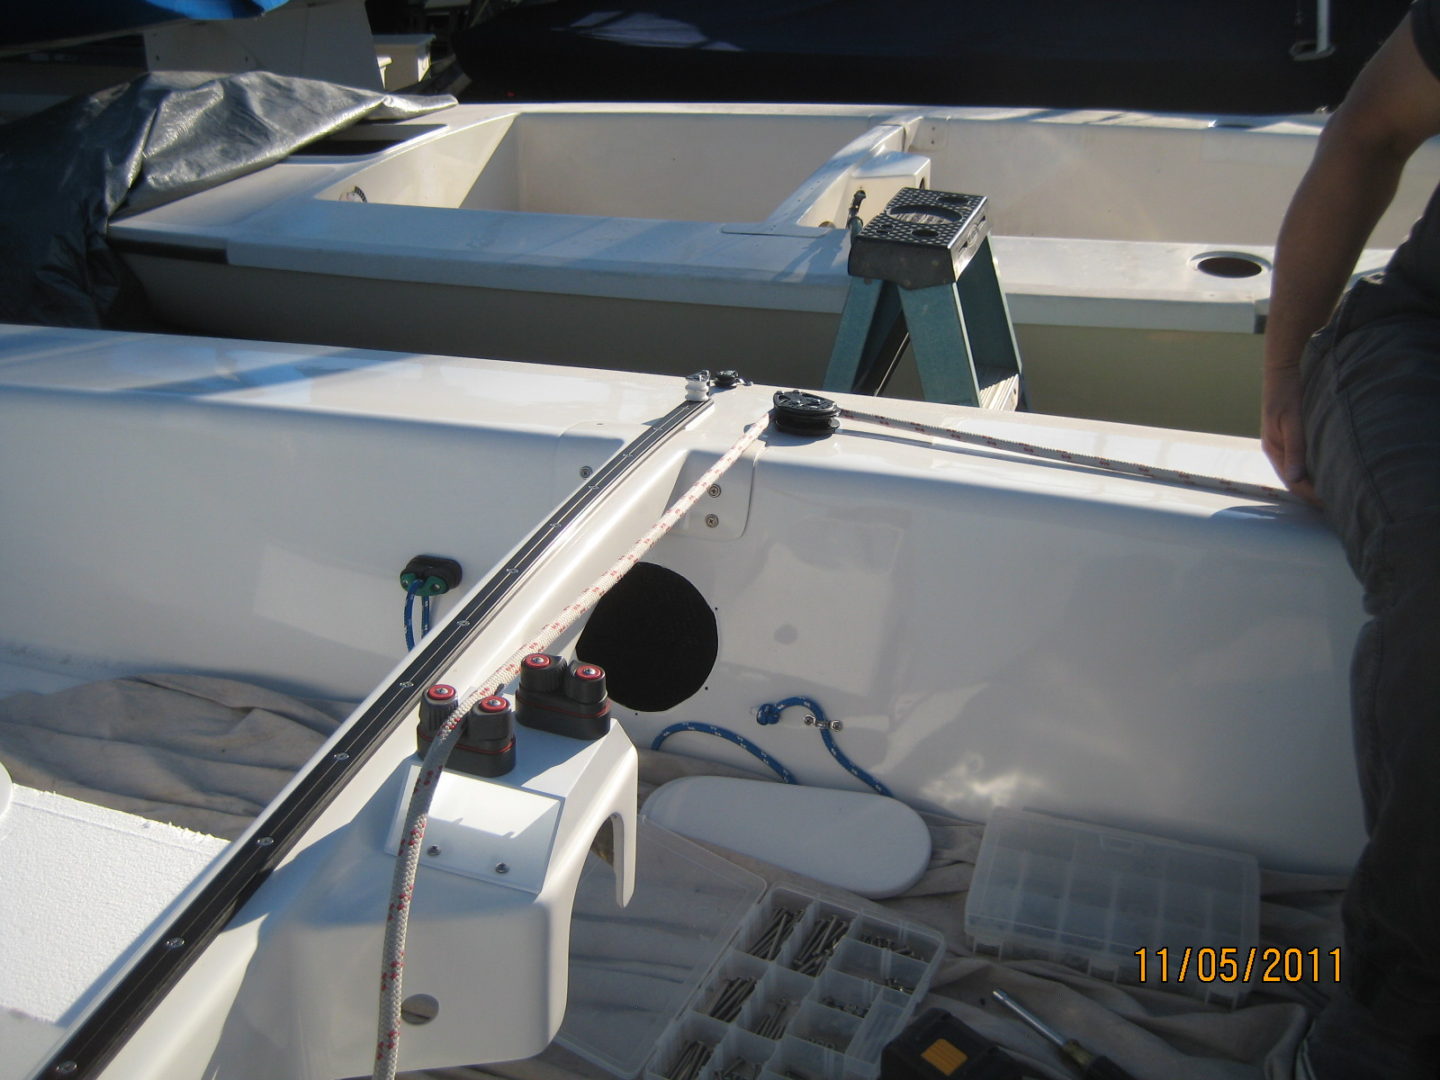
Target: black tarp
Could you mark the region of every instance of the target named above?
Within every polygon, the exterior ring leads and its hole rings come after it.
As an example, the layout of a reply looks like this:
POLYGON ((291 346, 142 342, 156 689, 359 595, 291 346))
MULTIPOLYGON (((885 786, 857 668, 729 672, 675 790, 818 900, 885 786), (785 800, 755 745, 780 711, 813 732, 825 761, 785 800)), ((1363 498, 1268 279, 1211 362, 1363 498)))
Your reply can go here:
POLYGON ((150 328, 141 290, 106 241, 106 225, 116 212, 153 207, 273 164, 303 145, 363 119, 386 120, 418 115, 454 104, 449 97, 404 97, 263 72, 228 75, 165 71, 80 98, 0 127, 0 321, 83 327, 150 328))

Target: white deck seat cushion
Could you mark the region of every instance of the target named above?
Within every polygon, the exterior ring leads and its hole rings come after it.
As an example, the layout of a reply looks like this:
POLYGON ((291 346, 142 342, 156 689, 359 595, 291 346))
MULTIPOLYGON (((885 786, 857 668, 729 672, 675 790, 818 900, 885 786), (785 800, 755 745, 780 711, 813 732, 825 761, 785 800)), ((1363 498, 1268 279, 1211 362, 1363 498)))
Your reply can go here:
POLYGON ((674 780, 659 787, 644 804, 642 816, 686 837, 721 846, 870 898, 883 898, 903 893, 922 875, 929 863, 932 842, 926 825, 914 810, 895 799, 869 793, 721 777, 699 776, 674 780))

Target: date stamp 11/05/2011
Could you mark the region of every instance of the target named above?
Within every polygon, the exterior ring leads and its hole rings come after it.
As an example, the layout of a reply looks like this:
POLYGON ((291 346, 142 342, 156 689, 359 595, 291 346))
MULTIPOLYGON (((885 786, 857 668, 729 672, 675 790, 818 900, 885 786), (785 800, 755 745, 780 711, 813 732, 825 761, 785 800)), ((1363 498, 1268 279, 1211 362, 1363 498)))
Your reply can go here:
POLYGON ((1250 983, 1252 979, 1260 983, 1327 983, 1340 981, 1341 950, 1337 947, 1329 950, 1251 946, 1247 948, 1227 947, 1142 948, 1134 951, 1139 960, 1138 980, 1141 984, 1197 982, 1203 984, 1250 983))

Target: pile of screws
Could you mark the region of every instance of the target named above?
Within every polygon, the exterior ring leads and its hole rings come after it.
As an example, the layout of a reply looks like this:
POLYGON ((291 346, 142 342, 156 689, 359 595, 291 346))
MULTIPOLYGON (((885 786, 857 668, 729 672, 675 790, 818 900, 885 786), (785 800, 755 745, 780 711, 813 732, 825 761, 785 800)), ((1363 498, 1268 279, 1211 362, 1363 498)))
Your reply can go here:
POLYGON ((792 969, 810 976, 818 975, 843 938, 849 926, 849 920, 837 915, 828 915, 818 920, 805 940, 791 965, 792 969))
POLYGON ((821 1004, 829 1008, 845 1012, 851 1015, 863 1018, 869 1012, 869 1005, 842 1001, 832 996, 821 998, 821 1004))
POLYGON ((757 1080, 761 1070, 761 1064, 737 1059, 716 1072, 716 1080, 757 1080))
POLYGON ((755 987, 755 979, 741 976, 726 980, 715 996, 708 1010, 708 1015, 718 1020, 728 1023, 733 1022, 739 1014, 742 1006, 755 987))
POLYGON ((801 911, 787 908, 777 908, 760 935, 745 951, 752 955, 765 960, 776 960, 786 940, 801 916, 801 911))
POLYGON ((923 961, 925 958, 909 947, 905 946, 899 941, 875 935, 860 935, 859 939, 861 943, 890 951, 905 957, 923 961))
POLYGON ((768 1039, 777 1040, 783 1035, 788 1024, 796 1003, 788 999, 777 999, 767 1005, 754 1030, 756 1034, 768 1039))
POLYGON ((848 1045, 848 1039, 840 1036, 812 1034, 801 1036, 808 1042, 821 1048, 839 1053, 843 1053, 848 1045))
POLYGON ((683 1046, 679 1054, 666 1072, 670 1080, 696 1080, 712 1055, 714 1047, 698 1040, 692 1040, 683 1046))

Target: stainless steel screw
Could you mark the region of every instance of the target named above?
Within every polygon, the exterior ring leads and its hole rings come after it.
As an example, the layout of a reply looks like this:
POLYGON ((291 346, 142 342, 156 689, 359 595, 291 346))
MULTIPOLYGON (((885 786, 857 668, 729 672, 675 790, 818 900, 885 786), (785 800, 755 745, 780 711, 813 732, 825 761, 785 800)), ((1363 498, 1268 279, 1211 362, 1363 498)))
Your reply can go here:
POLYGON ((494 870, 496 874, 504 874, 508 873, 510 869, 506 863, 503 862, 496 864, 494 870))
POLYGON ((582 479, 587 478, 592 475, 593 471, 592 467, 586 465, 579 468, 579 475, 582 479))
POLYGON ((716 498, 720 496, 722 492, 722 490, 719 484, 713 484, 707 489, 707 493, 711 498, 716 498))
POLYGON ((414 1025, 421 1025, 426 1024, 438 1017, 439 1007, 439 1001, 429 994, 415 994, 408 998, 402 1003, 401 1018, 407 1023, 414 1025))
POLYGON ((178 949, 183 947, 185 943, 184 939, 180 937, 173 937, 165 940, 163 944, 168 949, 178 949))
POLYGON ((341 751, 343 752, 337 752, 332 755, 332 760, 339 762, 343 762, 349 760, 350 755, 348 753, 341 751))
POLYGON ((714 514, 705 515, 704 521, 707 527, 714 528, 718 526, 720 522, 720 520, 718 516, 714 514))
POLYGON ((438 845, 432 845, 426 849, 426 855, 433 857, 441 854, 442 850, 438 845))
POLYGON ((272 846, 275 842, 272 837, 264 836, 257 838, 255 842, 257 846, 262 847, 272 846))

